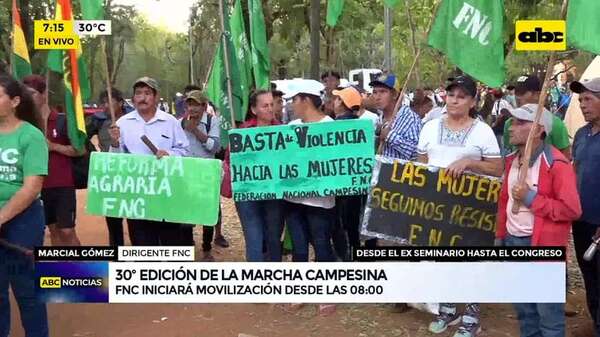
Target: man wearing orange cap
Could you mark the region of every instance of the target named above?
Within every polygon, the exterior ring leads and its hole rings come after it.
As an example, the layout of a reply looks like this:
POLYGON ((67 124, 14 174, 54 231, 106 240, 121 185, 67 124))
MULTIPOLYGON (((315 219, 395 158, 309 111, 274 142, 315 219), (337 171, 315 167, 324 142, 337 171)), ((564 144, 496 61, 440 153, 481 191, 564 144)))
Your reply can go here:
POLYGON ((336 120, 350 119, 354 119, 358 118, 357 113, 360 107, 362 100, 360 93, 356 89, 352 87, 348 87, 341 90, 333 90, 332 93, 334 99, 333 102, 333 109, 335 114, 336 120))
MULTIPOLYGON (((360 238, 359 229, 360 225, 359 220, 361 216, 363 207, 366 202, 366 195, 357 195, 355 196, 340 196, 336 197, 336 217, 332 234, 332 239, 336 253, 341 260, 350 261, 352 248, 360 246, 360 238)), ((348 87, 342 90, 332 90, 334 112, 337 120, 359 119, 358 112, 361 106, 362 98, 358 90, 353 87, 348 87)))

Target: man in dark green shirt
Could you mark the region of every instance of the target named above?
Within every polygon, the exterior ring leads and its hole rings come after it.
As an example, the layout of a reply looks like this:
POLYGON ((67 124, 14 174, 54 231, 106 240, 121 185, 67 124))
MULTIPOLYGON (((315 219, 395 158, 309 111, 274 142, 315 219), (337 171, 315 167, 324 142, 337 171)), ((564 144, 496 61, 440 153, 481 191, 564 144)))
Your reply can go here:
MULTIPOLYGON (((521 76, 517 81, 515 88, 515 92, 517 107, 527 104, 538 104, 540 93, 541 95, 541 84, 538 78, 534 76, 521 76)), ((571 159, 571 153, 570 142, 567 129, 563 121, 553 114, 552 130, 546 139, 546 141, 558 149, 569 159, 571 159)), ((504 150, 505 154, 511 153, 515 151, 514 147, 511 146, 509 140, 509 133, 508 131, 512 123, 512 118, 507 120, 504 126, 503 138, 504 150)))

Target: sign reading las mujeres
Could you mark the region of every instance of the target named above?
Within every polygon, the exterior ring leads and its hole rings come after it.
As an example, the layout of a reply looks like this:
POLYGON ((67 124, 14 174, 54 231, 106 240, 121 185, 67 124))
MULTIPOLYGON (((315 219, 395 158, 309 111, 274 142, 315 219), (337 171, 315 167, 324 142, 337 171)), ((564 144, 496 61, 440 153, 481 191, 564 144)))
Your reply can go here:
POLYGON ((221 165, 220 160, 169 156, 158 159, 155 156, 92 152, 88 179, 87 212, 91 214, 135 219, 162 220, 179 223, 213 225, 217 222, 220 195, 221 165))
POLYGON ((372 123, 366 120, 352 120, 252 128, 229 130, 229 137, 231 156, 230 172, 232 181, 233 195, 235 201, 279 199, 288 198, 367 194, 374 160, 374 131, 372 123))
POLYGON ((452 178, 445 169, 431 170, 432 168, 411 162, 395 161, 381 157, 377 162, 373 175, 373 188, 370 194, 363 222, 363 234, 408 244, 431 246, 480 246, 493 245, 495 233, 497 203, 501 187, 501 181, 495 178, 466 173, 457 179, 452 178))

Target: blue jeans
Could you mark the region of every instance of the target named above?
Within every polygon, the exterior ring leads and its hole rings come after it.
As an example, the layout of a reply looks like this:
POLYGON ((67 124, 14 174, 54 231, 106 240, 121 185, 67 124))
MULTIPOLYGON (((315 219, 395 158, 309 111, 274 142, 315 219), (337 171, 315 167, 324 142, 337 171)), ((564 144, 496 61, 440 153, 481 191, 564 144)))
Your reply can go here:
MULTIPOLYGON (((19 307, 23 327, 27 337, 49 337, 46 305, 36 299, 36 283, 33 260, 19 252, 0 246, 0 337, 8 337, 10 332, 10 317, 9 286, 11 286, 19 307)), ((29 249, 43 244, 45 220, 41 202, 37 199, 23 212, 0 227, 0 237, 10 243, 29 249)))
MULTIPOLYGON (((565 316, 563 303, 519 303, 514 305, 519 321, 521 337, 565 337, 565 316)), ((516 237, 509 234, 504 240, 504 246, 531 246, 531 237, 516 237)))
POLYGON ((334 209, 328 209, 287 202, 285 202, 286 214, 286 223, 289 229, 293 245, 293 262, 308 262, 309 254, 309 243, 312 243, 314 248, 317 262, 333 262, 335 259, 331 243, 331 230, 334 219, 334 209))
POLYGON ((247 201, 235 203, 242 227, 244 235, 246 247, 246 260, 249 262, 261 262, 265 260, 263 253, 263 243, 266 243, 269 262, 281 262, 282 258, 281 247, 281 236, 283 231, 282 200, 264 200, 262 201, 247 201))

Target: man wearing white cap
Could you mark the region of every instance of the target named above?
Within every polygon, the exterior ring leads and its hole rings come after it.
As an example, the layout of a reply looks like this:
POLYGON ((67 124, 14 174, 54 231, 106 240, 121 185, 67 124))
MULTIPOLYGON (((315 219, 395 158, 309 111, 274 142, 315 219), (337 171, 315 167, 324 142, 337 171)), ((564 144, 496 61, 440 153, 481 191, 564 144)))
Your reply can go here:
MULTIPOLYGON (((329 196, 327 197, 295 198, 285 199, 284 208, 285 218, 293 244, 293 249, 292 253, 294 262, 308 262, 309 256, 309 242, 314 246, 316 262, 331 262, 336 260, 331 242, 333 225, 335 218, 335 197, 329 196)), ((290 122, 289 125, 297 125, 306 123, 327 122, 333 122, 334 120, 318 109, 322 105, 321 96, 322 84, 314 80, 299 80, 289 87, 284 98, 292 100, 293 112, 300 118, 290 122)), ((331 314, 335 309, 335 305, 319 305, 319 312, 323 315, 331 314)))
MULTIPOLYGON (((552 114, 544 108, 539 125, 534 125, 537 104, 527 104, 511 111, 513 122, 509 129, 509 143, 516 147, 517 151, 506 157, 506 172, 499 199, 496 236, 498 245, 511 246, 567 246, 572 222, 581 216, 581 209, 574 170, 571 164, 559 150, 543 141, 552 129, 552 114), (527 164, 522 162, 528 136, 533 127, 534 133, 531 158, 527 164), (522 184, 518 182, 519 167, 524 164, 528 165, 526 181, 522 184), (520 205, 517 214, 513 213, 514 202, 520 205)), ((520 324, 521 336, 533 336, 556 337, 565 335, 564 303, 520 303, 514 305, 520 324)))
MULTIPOLYGON (((334 216, 335 196, 327 197, 299 198, 286 199, 285 208, 286 223, 289 229, 293 244, 293 261, 308 262, 309 242, 313 244, 315 250, 316 262, 328 262, 335 261, 331 241, 331 229, 334 216)), ((294 83, 288 88, 285 98, 292 99, 293 110, 299 118, 290 122, 289 125, 319 122, 332 122, 334 120, 318 109, 322 104, 320 96, 323 85, 315 80, 302 80, 294 83)))

